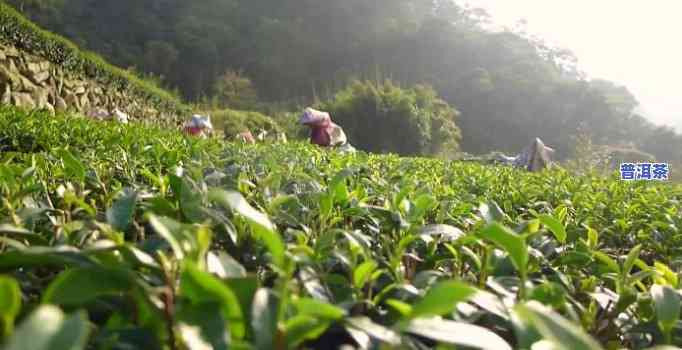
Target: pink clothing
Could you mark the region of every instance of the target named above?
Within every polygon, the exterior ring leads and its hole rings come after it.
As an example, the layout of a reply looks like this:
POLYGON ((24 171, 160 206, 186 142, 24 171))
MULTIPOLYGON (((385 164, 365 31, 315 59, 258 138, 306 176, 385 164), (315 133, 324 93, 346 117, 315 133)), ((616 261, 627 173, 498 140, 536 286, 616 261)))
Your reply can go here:
POLYGON ((325 120, 321 122, 313 124, 308 124, 311 129, 311 142, 314 144, 325 147, 331 146, 331 137, 335 124, 329 120, 325 120))
POLYGON ((198 136, 202 135, 202 133, 203 129, 198 127, 191 127, 189 126, 184 128, 185 133, 186 133, 193 136, 198 136))
POLYGON ((255 139, 250 131, 245 131, 240 133, 239 133, 237 137, 244 142, 250 144, 254 144, 256 143, 255 139))
POLYGON ((187 134, 198 137, 206 137, 212 133, 213 128, 212 124, 210 120, 210 116, 205 116, 205 117, 198 115, 193 115, 189 121, 185 123, 183 127, 183 131, 187 134))
POLYGON ((346 138, 341 128, 332 121, 329 113, 315 110, 307 107, 299 121, 300 124, 306 125, 311 128, 311 133, 310 135, 311 143, 324 147, 335 146, 346 143, 346 138))

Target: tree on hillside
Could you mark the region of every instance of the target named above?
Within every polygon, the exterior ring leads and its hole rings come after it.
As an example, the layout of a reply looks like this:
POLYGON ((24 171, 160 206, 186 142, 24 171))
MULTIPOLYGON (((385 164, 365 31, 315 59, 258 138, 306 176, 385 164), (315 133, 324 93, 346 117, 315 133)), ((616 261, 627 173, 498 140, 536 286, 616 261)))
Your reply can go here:
POLYGON ((374 152, 391 152, 403 155, 428 155, 451 154, 457 151, 461 132, 455 123, 458 112, 440 99, 432 88, 427 86, 419 86, 409 89, 402 89, 389 81, 379 84, 368 81, 355 81, 346 89, 338 93, 333 100, 322 104, 320 108, 330 112, 332 119, 343 127, 351 143, 361 149, 374 152))
POLYGON ((257 101, 257 94, 250 79, 239 72, 228 70, 220 76, 214 85, 214 96, 216 100, 221 107, 228 107, 234 109, 244 110, 253 109, 257 101))
POLYGON ((150 41, 145 44, 144 54, 141 65, 144 70, 148 72, 154 72, 162 76, 167 76, 172 74, 172 69, 177 62, 179 55, 179 51, 173 44, 159 40, 153 40, 155 41, 150 41))
MULTIPOLYGON (((65 35, 86 48, 102 54, 113 63, 125 67, 135 66, 145 72, 164 76, 166 85, 180 89, 187 99, 195 100, 212 95, 225 71, 240 71, 252 81, 260 99, 268 103, 307 102, 329 97, 346 88, 353 78, 376 80, 387 78, 402 86, 431 85, 442 99, 459 110, 458 125, 461 129, 463 150, 474 153, 494 151, 516 152, 534 137, 540 137, 556 148, 561 159, 570 156, 574 149, 574 136, 583 122, 591 129, 595 143, 606 144, 635 140, 638 145, 644 145, 641 134, 667 133, 630 116, 637 101, 627 89, 605 81, 586 81, 573 54, 528 34, 522 25, 496 32, 485 30, 489 17, 483 10, 459 6, 452 0, 417 0, 222 0, 188 1, 173 0, 117 1, 73 0, 37 6, 38 0, 6 0, 18 7, 22 5, 31 18, 52 30, 65 35)), ((682 154, 679 138, 670 138, 677 158, 682 154)))

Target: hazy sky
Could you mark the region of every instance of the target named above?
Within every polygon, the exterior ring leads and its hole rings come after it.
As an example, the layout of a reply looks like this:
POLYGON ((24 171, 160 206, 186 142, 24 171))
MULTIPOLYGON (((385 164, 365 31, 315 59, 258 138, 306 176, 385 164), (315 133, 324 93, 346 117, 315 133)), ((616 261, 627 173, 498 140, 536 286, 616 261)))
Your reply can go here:
POLYGON ((494 23, 511 26, 523 17, 527 22, 527 30, 573 52, 578 58, 580 68, 591 77, 607 79, 626 86, 638 99, 647 115, 657 123, 673 124, 682 132, 682 0, 465 0, 460 1, 488 10, 494 23))

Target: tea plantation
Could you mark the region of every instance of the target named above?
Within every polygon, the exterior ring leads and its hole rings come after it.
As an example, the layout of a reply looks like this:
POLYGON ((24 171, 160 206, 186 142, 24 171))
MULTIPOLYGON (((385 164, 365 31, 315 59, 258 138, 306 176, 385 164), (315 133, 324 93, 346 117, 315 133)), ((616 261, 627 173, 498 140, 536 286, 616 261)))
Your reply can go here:
POLYGON ((679 271, 682 266, 682 186, 663 182, 627 182, 595 175, 576 176, 559 167, 536 175, 506 167, 361 153, 346 155, 300 143, 247 145, 190 139, 173 131, 1 108, 0 117, 0 341, 4 349, 336 349, 341 348, 388 349, 642 349, 682 344, 679 271))

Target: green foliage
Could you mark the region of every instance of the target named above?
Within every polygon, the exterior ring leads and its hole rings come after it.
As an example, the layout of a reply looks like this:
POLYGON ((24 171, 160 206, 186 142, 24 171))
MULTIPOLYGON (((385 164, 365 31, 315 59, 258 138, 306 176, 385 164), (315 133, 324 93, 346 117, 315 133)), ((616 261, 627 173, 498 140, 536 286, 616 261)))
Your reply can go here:
POLYGON ((679 276, 682 187, 673 183, 619 181, 617 176, 575 175, 557 166, 539 174, 475 163, 363 153, 343 154, 302 143, 248 145, 220 140, 198 140, 180 133, 136 124, 124 125, 43 113, 28 113, 0 107, 0 319, 4 328, 0 342, 6 349, 231 348, 273 349, 338 348, 347 343, 365 348, 588 349, 611 348, 645 349, 662 345, 681 346, 679 276))
POLYGON ((431 287, 424 296, 411 310, 410 317, 441 316, 452 312, 455 308, 456 304, 465 301, 476 292, 474 289, 463 283, 451 281, 443 281, 431 287))
POLYGON ((444 344, 448 344, 470 348, 485 350, 510 350, 512 348, 504 339, 492 332, 482 327, 466 323, 435 319, 417 319, 410 322, 407 331, 444 344))
POLYGON ((109 64, 99 56, 93 53, 83 51, 67 39, 44 30, 25 18, 15 10, 3 2, 0 2, 0 20, 3 24, 0 28, 0 42, 12 45, 29 53, 43 57, 69 72, 94 79, 111 88, 131 94, 162 110, 177 114, 183 114, 188 110, 178 98, 149 81, 141 79, 127 71, 109 64))
POLYGON ((220 109, 222 110, 207 111, 203 113, 210 115, 213 125, 216 130, 222 130, 226 138, 230 138, 235 136, 239 133, 246 131, 251 131, 254 137, 261 129, 270 132, 277 132, 281 130, 280 126, 275 119, 261 113, 253 111, 245 111, 229 109, 220 109))
POLYGON ((460 132, 455 123, 458 112, 440 99, 432 88, 419 85, 410 89, 402 89, 389 81, 379 84, 368 81, 355 81, 346 89, 338 93, 333 100, 322 104, 320 108, 330 113, 334 121, 343 127, 351 143, 361 149, 374 152, 391 152, 403 155, 429 155, 450 154, 457 151, 460 132))
POLYGON ((257 95, 250 79, 239 72, 228 70, 217 79, 214 86, 214 97, 222 108, 229 108, 241 110, 251 110, 256 106, 257 100, 257 95))
POLYGON ((582 330, 561 316, 537 303, 529 303, 525 305, 518 305, 514 310, 519 316, 519 318, 524 319, 542 335, 547 338, 551 345, 549 348, 554 349, 569 350, 597 350, 604 349, 598 343, 582 330))
MULTIPOLYGON (((381 81, 387 77, 403 88, 425 83, 432 86, 441 98, 461 112, 455 123, 461 130, 461 140, 446 134, 441 136, 459 144, 461 149, 472 154, 484 154, 493 151, 515 154, 538 136, 556 150, 560 161, 573 156, 574 140, 582 124, 589 128, 595 145, 616 145, 633 142, 632 148, 654 155, 657 161, 682 164, 682 135, 667 127, 658 127, 636 113, 638 102, 628 88, 598 79, 587 80, 571 52, 529 35, 521 29, 486 31, 488 15, 483 10, 464 6, 455 1, 381 0, 370 2, 359 0, 282 1, 276 0, 207 0, 203 1, 165 0, 125 0, 101 2, 95 6, 91 0, 47 1, 6 0, 48 29, 67 36, 82 46, 99 53, 118 66, 136 68, 163 78, 165 84, 181 91, 185 98, 195 101, 215 95, 216 85, 224 85, 225 72, 243 72, 242 76, 229 78, 228 108, 248 110, 253 94, 244 78, 248 76, 263 103, 288 106, 280 110, 292 110, 332 98, 354 79, 381 81)), ((408 154, 431 154, 440 151, 415 147, 408 154)), ((369 117, 355 114, 352 124, 363 125, 369 117)), ((617 170, 610 165, 605 171, 617 170)), ((447 124, 442 130, 453 130, 447 124)), ((393 139, 382 140, 391 145, 393 139)))
POLYGON ((38 307, 24 322, 19 325, 15 334, 6 344, 4 349, 11 350, 18 350, 29 349, 44 350, 57 349, 80 350, 84 349, 90 329, 88 327, 87 316, 81 311, 67 317, 59 308, 49 305, 44 305, 38 307))
POLYGON ((651 294, 655 304, 656 310, 656 315, 658 320, 658 324, 665 336, 668 343, 672 342, 671 333, 676 324, 679 319, 680 311, 680 296, 675 290, 668 286, 653 285, 651 288, 651 294))
POLYGON ((21 292, 18 283, 14 279, 0 275, 0 319, 2 323, 2 333, 4 337, 11 335, 13 329, 15 316, 17 316, 21 308, 21 292))

